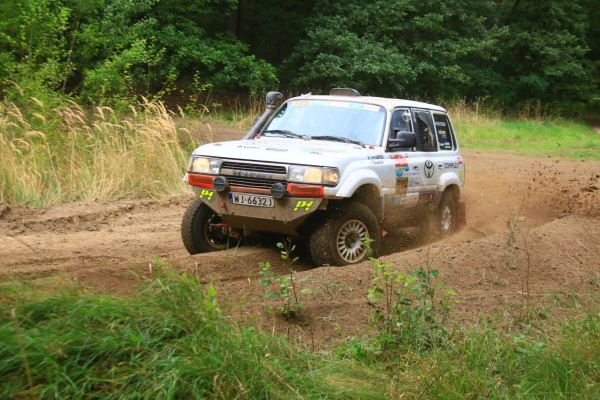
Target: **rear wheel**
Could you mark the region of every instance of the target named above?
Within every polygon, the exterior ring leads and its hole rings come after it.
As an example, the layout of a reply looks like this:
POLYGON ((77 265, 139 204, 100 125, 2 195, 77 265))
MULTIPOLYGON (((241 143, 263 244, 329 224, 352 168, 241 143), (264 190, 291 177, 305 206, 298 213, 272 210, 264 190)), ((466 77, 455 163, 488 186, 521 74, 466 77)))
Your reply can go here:
POLYGON ((444 238, 456 231, 458 225, 457 210, 457 200, 452 192, 447 191, 443 195, 436 214, 431 218, 430 225, 431 232, 434 238, 444 238))
POLYGON ((195 254, 226 249, 230 241, 229 232, 229 227, 217 214, 200 200, 197 199, 189 205, 182 219, 181 233, 183 242, 185 247, 190 254, 195 254))
POLYGON ((329 213, 324 223, 313 231, 309 239, 309 250, 313 261, 317 266, 326 264, 333 265, 345 265, 358 263, 367 259, 377 248, 380 239, 379 224, 375 215, 368 207, 360 203, 351 203, 345 208, 338 210, 334 210, 329 213))

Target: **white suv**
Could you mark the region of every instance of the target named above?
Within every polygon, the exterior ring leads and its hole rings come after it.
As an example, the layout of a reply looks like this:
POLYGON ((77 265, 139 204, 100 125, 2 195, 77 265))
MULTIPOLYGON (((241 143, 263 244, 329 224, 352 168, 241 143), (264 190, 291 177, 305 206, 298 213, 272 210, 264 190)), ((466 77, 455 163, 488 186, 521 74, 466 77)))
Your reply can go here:
POLYGON ((453 127, 446 111, 439 106, 406 100, 362 96, 354 89, 333 89, 329 95, 304 95, 289 99, 276 109, 276 103, 283 97, 278 91, 267 94, 267 109, 242 140, 211 143, 200 146, 192 154, 184 180, 191 185, 197 197, 185 212, 182 223, 182 239, 187 250, 192 254, 223 249, 253 231, 283 234, 305 241, 314 264, 344 265, 364 261, 369 255, 369 249, 376 250, 385 227, 411 226, 424 222, 440 235, 447 235, 454 231, 464 218, 464 204, 460 201, 465 169, 453 127))

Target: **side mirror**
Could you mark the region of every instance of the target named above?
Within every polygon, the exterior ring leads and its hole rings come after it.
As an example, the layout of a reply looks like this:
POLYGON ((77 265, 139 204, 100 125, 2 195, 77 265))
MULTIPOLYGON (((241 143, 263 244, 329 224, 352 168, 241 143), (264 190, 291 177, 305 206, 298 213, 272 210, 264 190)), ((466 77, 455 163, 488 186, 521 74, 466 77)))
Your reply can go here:
POLYGON ((406 131, 397 131, 395 139, 388 139, 388 149, 397 148, 409 148, 416 147, 416 135, 414 132, 406 131))

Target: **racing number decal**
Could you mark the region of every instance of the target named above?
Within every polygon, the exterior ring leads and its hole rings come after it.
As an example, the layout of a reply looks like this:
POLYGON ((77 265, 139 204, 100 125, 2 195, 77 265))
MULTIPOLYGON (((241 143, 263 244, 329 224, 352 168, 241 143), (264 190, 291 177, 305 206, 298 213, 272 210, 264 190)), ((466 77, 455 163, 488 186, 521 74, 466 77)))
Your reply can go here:
POLYGON ((214 193, 214 191, 205 189, 202 189, 200 193, 199 197, 201 200, 204 196, 209 201, 211 200, 214 193))
POLYGON ((311 208, 314 202, 314 200, 308 201, 302 200, 298 200, 293 210, 293 212, 297 212, 299 209, 304 208, 305 211, 309 211, 311 208))

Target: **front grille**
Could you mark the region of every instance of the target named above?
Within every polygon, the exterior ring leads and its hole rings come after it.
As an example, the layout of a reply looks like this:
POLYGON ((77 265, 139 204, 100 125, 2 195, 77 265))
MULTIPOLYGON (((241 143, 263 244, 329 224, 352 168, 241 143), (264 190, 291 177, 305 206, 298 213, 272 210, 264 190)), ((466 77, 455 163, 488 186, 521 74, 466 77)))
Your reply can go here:
POLYGON ((227 181, 230 186, 236 186, 252 188, 259 188, 270 189, 273 184, 279 182, 286 184, 285 180, 263 179, 241 177, 227 176, 227 181))
POLYGON ((257 188, 270 189, 273 184, 278 182, 286 184, 287 172, 286 166, 278 165, 243 163, 224 161, 221 166, 221 174, 226 177, 230 186, 237 186, 251 188, 257 188))
POLYGON ((275 174, 282 174, 286 175, 287 171, 285 166, 275 165, 255 164, 224 161, 221 166, 221 169, 229 169, 238 170, 259 172, 275 174))

